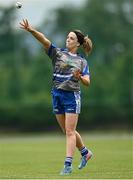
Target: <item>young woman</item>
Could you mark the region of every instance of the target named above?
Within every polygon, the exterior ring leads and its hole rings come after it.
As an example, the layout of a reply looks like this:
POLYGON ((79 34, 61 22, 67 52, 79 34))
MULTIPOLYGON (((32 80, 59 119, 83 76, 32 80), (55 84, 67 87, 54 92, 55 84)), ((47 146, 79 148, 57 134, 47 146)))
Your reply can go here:
POLYGON ((48 55, 52 60, 53 70, 53 87, 52 91, 53 105, 53 111, 60 126, 63 131, 66 135, 66 158, 64 163, 64 167, 61 172, 60 175, 66 175, 72 173, 72 161, 76 147, 78 148, 81 153, 81 161, 79 165, 79 170, 86 166, 87 162, 92 156, 92 152, 86 148, 80 135, 76 130, 77 123, 78 121, 78 117, 80 113, 81 102, 80 93, 80 86, 79 84, 80 82, 87 87, 90 83, 90 76, 88 67, 87 62, 84 58, 77 53, 77 50, 82 46, 86 54, 90 53, 92 49, 92 44, 91 40, 80 31, 76 30, 69 32, 66 41, 66 49, 57 48, 54 44, 51 43, 49 39, 47 39, 44 35, 33 28, 29 23, 27 19, 24 19, 20 24, 22 28, 29 32, 44 46, 45 50, 48 55))

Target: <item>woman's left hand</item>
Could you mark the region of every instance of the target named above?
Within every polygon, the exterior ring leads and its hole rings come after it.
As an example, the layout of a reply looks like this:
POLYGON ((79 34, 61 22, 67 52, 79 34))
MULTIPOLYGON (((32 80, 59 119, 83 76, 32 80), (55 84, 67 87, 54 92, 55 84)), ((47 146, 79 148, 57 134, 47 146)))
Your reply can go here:
POLYGON ((76 70, 73 72, 73 76, 78 79, 82 78, 81 77, 81 72, 78 68, 78 70, 76 70))
POLYGON ((90 83, 90 79, 88 75, 86 75, 82 76, 81 72, 78 68, 78 70, 76 70, 73 72, 73 76, 79 80, 86 86, 88 86, 90 83))

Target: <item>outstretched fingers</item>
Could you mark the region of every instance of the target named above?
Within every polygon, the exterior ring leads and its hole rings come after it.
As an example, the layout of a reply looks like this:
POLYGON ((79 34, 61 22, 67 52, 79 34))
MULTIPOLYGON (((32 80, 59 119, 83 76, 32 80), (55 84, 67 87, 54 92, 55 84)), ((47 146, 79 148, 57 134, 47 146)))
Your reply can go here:
POLYGON ((21 25, 20 28, 25 29, 27 29, 29 25, 28 22, 28 20, 27 19, 23 19, 22 22, 18 23, 21 25))
POLYGON ((28 28, 29 24, 27 19, 25 19, 25 21, 28 28))
POLYGON ((25 26, 26 27, 27 27, 27 23, 26 19, 23 19, 23 23, 25 26))
POLYGON ((19 23, 21 26, 21 28, 25 28, 25 22, 23 18, 23 21, 19 23))
POLYGON ((24 23, 23 25, 20 21, 19 25, 20 23, 20 28, 25 29, 24 23))

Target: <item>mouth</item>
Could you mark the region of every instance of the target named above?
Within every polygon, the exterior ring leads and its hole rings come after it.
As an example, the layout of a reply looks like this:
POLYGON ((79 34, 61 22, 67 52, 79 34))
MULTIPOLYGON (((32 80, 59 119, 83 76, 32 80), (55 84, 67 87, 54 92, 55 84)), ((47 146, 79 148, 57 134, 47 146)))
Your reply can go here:
POLYGON ((69 44, 69 42, 66 42, 66 46, 70 45, 69 44))

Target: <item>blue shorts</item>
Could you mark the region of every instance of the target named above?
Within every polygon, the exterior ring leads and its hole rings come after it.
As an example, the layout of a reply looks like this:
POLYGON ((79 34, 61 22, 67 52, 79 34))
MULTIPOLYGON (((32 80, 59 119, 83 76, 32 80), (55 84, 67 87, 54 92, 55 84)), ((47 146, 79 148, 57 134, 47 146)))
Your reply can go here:
POLYGON ((76 92, 71 91, 67 91, 59 89, 55 89, 55 87, 52 91, 53 107, 53 112, 56 114, 60 114, 71 113, 80 114, 81 104, 80 91, 76 92))

